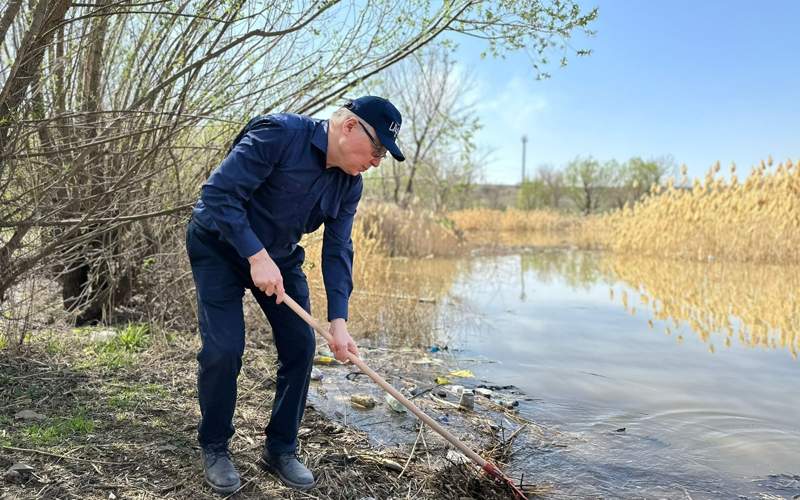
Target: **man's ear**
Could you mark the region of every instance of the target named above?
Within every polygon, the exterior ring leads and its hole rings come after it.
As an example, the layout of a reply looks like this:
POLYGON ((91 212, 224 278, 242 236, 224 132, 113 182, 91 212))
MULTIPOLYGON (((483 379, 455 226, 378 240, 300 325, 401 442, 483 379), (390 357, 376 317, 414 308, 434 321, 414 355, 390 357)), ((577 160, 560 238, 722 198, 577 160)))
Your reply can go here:
POLYGON ((347 134, 351 133, 354 129, 357 124, 357 120, 353 117, 347 117, 343 122, 343 131, 347 134))

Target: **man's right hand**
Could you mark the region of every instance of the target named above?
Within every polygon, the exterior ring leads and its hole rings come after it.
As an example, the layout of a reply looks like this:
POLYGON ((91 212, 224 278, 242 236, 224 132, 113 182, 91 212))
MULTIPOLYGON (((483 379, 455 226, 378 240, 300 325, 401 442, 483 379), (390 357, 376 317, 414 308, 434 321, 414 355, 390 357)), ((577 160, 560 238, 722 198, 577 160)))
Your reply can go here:
POLYGON ((279 268, 269 256, 265 249, 262 250, 248 258, 250 265, 251 278, 256 287, 265 293, 267 296, 276 295, 276 303, 279 304, 283 301, 285 292, 282 277, 279 268))

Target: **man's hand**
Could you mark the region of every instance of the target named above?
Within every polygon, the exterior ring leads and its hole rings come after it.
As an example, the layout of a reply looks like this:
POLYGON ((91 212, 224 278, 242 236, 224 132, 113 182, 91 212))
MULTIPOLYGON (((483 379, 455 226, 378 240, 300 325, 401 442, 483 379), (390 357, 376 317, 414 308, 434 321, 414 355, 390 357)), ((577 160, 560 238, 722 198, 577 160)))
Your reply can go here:
POLYGON ((349 352, 359 357, 359 352, 356 345, 348 331, 345 320, 341 318, 336 318, 330 324, 330 328, 329 332, 332 337, 332 341, 328 343, 331 350, 337 360, 344 362, 348 359, 347 353, 349 352))
POLYGON ((248 258, 250 265, 251 278, 256 287, 265 293, 267 296, 276 295, 276 303, 279 304, 283 301, 285 292, 282 277, 279 269, 275 263, 269 256, 265 249, 248 258))

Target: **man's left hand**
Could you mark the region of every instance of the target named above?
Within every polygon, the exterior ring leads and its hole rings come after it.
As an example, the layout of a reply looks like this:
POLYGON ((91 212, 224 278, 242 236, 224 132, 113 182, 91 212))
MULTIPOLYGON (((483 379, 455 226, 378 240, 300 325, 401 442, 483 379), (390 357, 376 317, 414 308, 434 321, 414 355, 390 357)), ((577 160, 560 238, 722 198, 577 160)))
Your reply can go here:
POLYGON ((332 337, 332 341, 328 344, 335 358, 341 362, 348 361, 348 352, 353 354, 359 357, 359 353, 356 345, 349 333, 347 327, 345 320, 341 318, 337 318, 331 322, 329 332, 332 337))

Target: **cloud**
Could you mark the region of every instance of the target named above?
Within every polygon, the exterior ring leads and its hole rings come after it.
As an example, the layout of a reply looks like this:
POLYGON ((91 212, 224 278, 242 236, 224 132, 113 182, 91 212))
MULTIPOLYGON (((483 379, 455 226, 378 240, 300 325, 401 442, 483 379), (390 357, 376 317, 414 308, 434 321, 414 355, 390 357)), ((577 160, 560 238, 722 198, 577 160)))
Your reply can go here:
POLYGON ((492 90, 484 81, 482 86, 483 96, 493 96, 480 100, 478 106, 478 112, 493 122, 501 122, 513 132, 524 133, 548 107, 548 101, 545 96, 533 90, 529 80, 516 76, 509 79, 499 92, 492 90))
MULTIPOLYGON (((473 90, 480 95, 476 103, 476 111, 484 128, 476 135, 476 144, 481 149, 492 151, 489 162, 484 168, 488 182, 514 183, 518 181, 521 158, 521 138, 523 134, 533 138, 542 135, 537 132, 549 107, 549 102, 539 89, 532 88, 535 82, 520 76, 514 76, 500 85, 494 84, 485 78, 478 80, 473 90)), ((531 158, 528 162, 528 167, 533 168, 531 158)), ((530 145, 527 153, 532 152, 530 145)))

